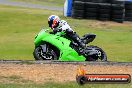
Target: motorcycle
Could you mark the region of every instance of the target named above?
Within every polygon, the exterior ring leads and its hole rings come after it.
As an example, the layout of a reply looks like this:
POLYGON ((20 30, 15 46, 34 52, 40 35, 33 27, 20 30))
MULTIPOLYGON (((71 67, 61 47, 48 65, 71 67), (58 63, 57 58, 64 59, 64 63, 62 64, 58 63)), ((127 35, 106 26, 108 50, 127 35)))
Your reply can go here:
MULTIPOLYGON (((55 34, 49 33, 50 29, 43 29, 35 36, 34 45, 35 43, 35 48, 33 53, 35 60, 51 60, 68 61, 107 61, 107 57, 105 52, 100 48, 96 46, 91 45, 87 46, 84 48, 80 47, 77 43, 69 39, 64 36, 64 32, 59 32, 55 34)), ((86 44, 90 43, 91 42, 95 39, 96 35, 94 34, 84 34, 86 35, 82 36, 81 41, 85 43, 86 44)))

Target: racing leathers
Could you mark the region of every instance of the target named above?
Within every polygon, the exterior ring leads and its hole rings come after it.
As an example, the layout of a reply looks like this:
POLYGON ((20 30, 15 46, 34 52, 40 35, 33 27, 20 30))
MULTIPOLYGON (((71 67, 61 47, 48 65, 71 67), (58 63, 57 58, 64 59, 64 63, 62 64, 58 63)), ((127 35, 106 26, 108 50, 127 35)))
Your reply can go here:
POLYGON ((77 43, 79 43, 77 44, 83 48, 85 47, 85 44, 81 41, 79 37, 76 33, 76 31, 75 33, 69 25, 68 25, 66 21, 62 20, 60 20, 57 27, 53 28, 51 29, 53 29, 53 33, 56 34, 58 32, 64 31, 63 32, 65 33, 66 37, 70 38, 72 40, 77 43))

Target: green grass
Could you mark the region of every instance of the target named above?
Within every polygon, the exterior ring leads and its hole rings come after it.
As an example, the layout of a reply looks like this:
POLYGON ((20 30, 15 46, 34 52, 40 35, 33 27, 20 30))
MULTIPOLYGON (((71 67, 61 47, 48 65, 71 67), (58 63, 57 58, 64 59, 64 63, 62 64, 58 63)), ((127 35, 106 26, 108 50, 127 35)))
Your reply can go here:
POLYGON ((33 9, 16 7, 6 6, 2 6, 1 4, 0 9, 0 59, 9 60, 33 60, 33 56, 32 54, 34 47, 33 40, 34 42, 34 36, 39 32, 41 27, 43 26, 47 28, 48 28, 47 19, 49 15, 54 14, 59 15, 60 17, 61 18, 67 21, 74 30, 81 36, 84 34, 89 33, 94 33, 98 36, 97 37, 91 44, 96 45, 104 49, 106 52, 109 61, 115 61, 128 62, 132 62, 132 23, 126 23, 122 24, 114 22, 103 22, 92 20, 83 20, 68 18, 62 16, 64 14, 61 12, 51 11, 45 10, 33 9))
POLYGON ((51 82, 53 83, 48 82, 50 83, 40 84, 0 84, 0 88, 132 88, 132 85, 130 84, 88 84, 81 86, 74 82, 68 83, 55 83, 51 82))
MULTIPOLYGON (((55 12, 53 11, 52 11, 33 9, 19 8, 7 6, 0 6, 0 59, 7 59, 18 60, 16 59, 25 60, 33 60, 32 52, 34 47, 33 40, 34 40, 34 36, 39 32, 41 27, 43 26, 47 27, 47 17, 55 12)), ((58 12, 58 15, 60 15, 60 12, 58 12)))
MULTIPOLYGON (((13 85, 18 84, 31 84, 32 83, 33 85, 33 81, 25 79, 24 79, 20 76, 14 75, 12 75, 7 77, 5 76, 0 76, 0 85, 9 84, 13 84, 11 85, 15 84, 13 85)), ((0 88, 1 88, 1 87, 0 86, 0 88)))
POLYGON ((50 6, 54 6, 63 7, 64 3, 65 0, 10 0, 12 1, 23 2, 30 3, 43 5, 50 6))

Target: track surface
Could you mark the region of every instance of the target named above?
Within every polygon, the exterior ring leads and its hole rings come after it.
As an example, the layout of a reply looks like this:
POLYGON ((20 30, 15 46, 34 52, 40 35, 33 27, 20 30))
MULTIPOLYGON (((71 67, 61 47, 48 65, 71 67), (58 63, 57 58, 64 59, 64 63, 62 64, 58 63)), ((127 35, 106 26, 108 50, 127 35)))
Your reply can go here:
POLYGON ((121 66, 119 65, 124 66, 132 66, 132 62, 114 62, 110 61, 106 62, 76 62, 72 61, 74 62, 70 61, 72 62, 64 61, 32 61, 28 60, 30 61, 26 60, 27 61, 19 60, 0 60, 0 63, 6 63, 4 64, 9 63, 10 63, 14 64, 12 63, 17 64, 23 64, 21 63, 26 64, 67 64, 80 65, 117 65, 121 66))
POLYGON ((54 6, 47 6, 34 4, 26 3, 22 2, 18 2, 7 0, 0 0, 0 4, 5 5, 15 6, 24 7, 32 8, 43 9, 52 10, 63 11, 63 8, 54 6))
POLYGON ((132 63, 113 62, 69 62, 45 61, 36 61, 38 62, 32 61, 0 61, 0 79, 1 77, 0 83, 19 83, 23 82, 24 79, 27 83, 28 81, 32 82, 37 83, 42 83, 51 81, 60 82, 75 81, 75 77, 77 73, 77 69, 81 66, 80 65, 85 69, 88 74, 130 74, 132 77, 132 63), (10 79, 12 78, 15 78, 15 80, 10 79))

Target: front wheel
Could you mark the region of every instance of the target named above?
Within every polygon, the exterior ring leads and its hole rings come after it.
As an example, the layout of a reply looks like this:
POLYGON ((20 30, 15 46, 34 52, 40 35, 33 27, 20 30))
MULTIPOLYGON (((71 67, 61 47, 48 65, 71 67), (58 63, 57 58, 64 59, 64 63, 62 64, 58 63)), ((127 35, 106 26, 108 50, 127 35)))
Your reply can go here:
POLYGON ((33 55, 34 55, 35 60, 58 60, 59 56, 58 58, 56 51, 53 49, 54 48, 47 44, 43 44, 41 45, 40 45, 34 49, 33 55))
POLYGON ((89 46, 88 45, 87 49, 90 49, 95 51, 99 53, 95 55, 93 54, 94 55, 89 55, 85 58, 87 58, 86 61, 107 61, 107 56, 105 52, 100 48, 96 46, 91 46, 93 45, 89 46))

